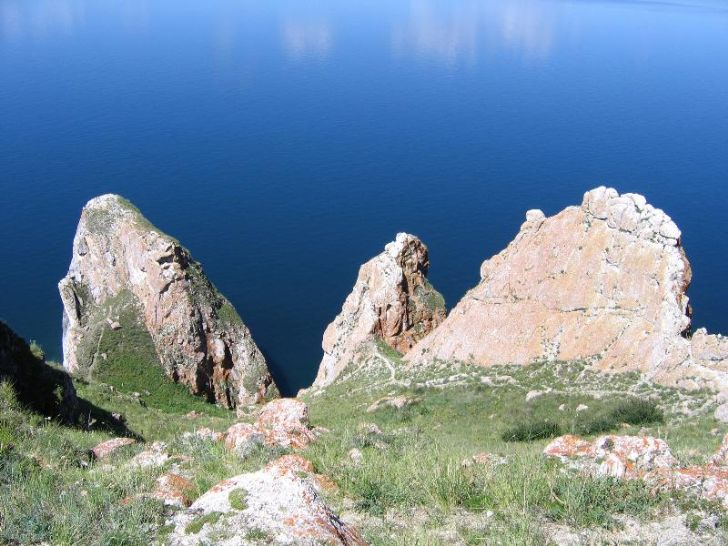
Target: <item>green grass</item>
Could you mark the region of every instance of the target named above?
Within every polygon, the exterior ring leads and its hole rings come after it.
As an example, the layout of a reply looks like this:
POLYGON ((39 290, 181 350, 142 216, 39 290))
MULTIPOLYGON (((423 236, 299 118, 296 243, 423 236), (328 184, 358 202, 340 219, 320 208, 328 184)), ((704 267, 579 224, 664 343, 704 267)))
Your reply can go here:
POLYGON ((518 424, 505 430, 500 437, 506 442, 527 442, 537 440, 552 438, 560 435, 562 431, 558 423, 548 419, 536 418, 518 424))
POLYGON ((223 514, 219 512, 211 512, 206 514, 199 516, 192 521, 186 526, 185 531, 188 534, 196 534, 200 532, 205 524, 213 524, 217 523, 223 514))
MULTIPOLYGON (((726 427, 714 421, 706 393, 685 394, 645 383, 637 375, 596 376, 577 363, 482 369, 453 363, 418 370, 416 377, 407 375, 399 355, 380 346, 380 353, 397 371, 394 383, 388 368, 351 369, 345 380, 308 399, 311 424, 330 429, 301 454, 312 461, 317 472, 330 477, 338 487, 321 493, 336 513, 358 512, 359 529, 371 545, 452 545, 454 533, 463 544, 546 545, 545 523, 556 523, 574 529, 613 529, 620 514, 651 522, 679 507, 692 521, 707 514, 723 515, 722 508, 681 495, 656 494, 641 483, 589 478, 567 470, 560 462, 542 456, 547 441, 542 434, 528 434, 528 441, 503 441, 515 424, 543 422, 547 418, 565 432, 573 432, 589 420, 609 415, 611 426, 625 434, 637 434, 640 427, 667 440, 679 460, 698 463, 715 450, 726 427), (366 409, 379 398, 395 395, 414 397, 418 402, 399 410, 387 406, 370 414, 366 409), (483 452, 493 455, 490 463, 472 463, 473 455, 483 452), (354 463, 347 454, 354 446, 362 452, 362 462, 354 463), (527 391, 554 389, 527 403, 527 391), (689 417, 676 410, 685 405, 696 412, 689 417)), ((100 462, 90 460, 87 450, 111 435, 94 423, 86 430, 61 426, 21 407, 9 386, 0 384, 0 543, 80 545, 93 544, 152 544, 169 534, 164 506, 148 496, 157 477, 171 467, 141 470, 126 463, 145 446, 133 445, 100 462)), ((183 391, 187 401, 181 402, 160 386, 163 395, 131 396, 145 378, 135 374, 138 361, 131 357, 108 368, 98 368, 110 382, 76 381, 78 394, 99 412, 122 412, 128 428, 148 441, 168 441, 168 450, 193 484, 189 494, 193 501, 221 480, 258 469, 288 451, 259 447, 244 459, 217 443, 182 433, 205 425, 221 432, 237 419, 232 413, 202 402, 183 391), (191 406, 197 416, 186 416, 191 406)), ((145 353, 134 329, 125 326, 115 333, 132 337, 108 338, 124 356, 145 353)), ((235 510, 247 509, 247 492, 236 489, 228 499, 235 510)), ((220 514, 204 516, 191 524, 188 531, 195 535, 220 514)), ((249 529, 246 539, 263 543, 271 538, 259 529, 249 529)), ((728 531, 722 526, 715 532, 728 539, 728 531)))
POLYGON ((230 492, 228 496, 228 500, 230 504, 233 509, 241 511, 247 509, 247 500, 248 493, 244 488, 239 488, 234 490, 230 492))
MULTIPOLYGON (((593 373, 579 363, 538 364, 526 367, 505 366, 486 369, 443 363, 440 368, 419 369, 415 382, 408 378, 400 385, 386 381, 388 374, 366 366, 346 374, 347 379, 328 387, 323 394, 309 398, 312 423, 332 430, 306 451, 318 471, 333 478, 339 490, 328 499, 335 506, 353 506, 369 518, 361 531, 372 544, 449 544, 435 532, 456 513, 462 523, 456 533, 467 544, 546 544, 541 531, 544 519, 575 528, 614 528, 619 513, 644 520, 658 518, 678 501, 673 494, 654 494, 642 483, 590 478, 565 470, 559 462, 542 456, 548 438, 561 433, 573 433, 583 424, 603 415, 610 417, 608 430, 619 430, 619 434, 637 434, 640 426, 648 426, 648 432, 666 438, 682 460, 697 444, 706 455, 716 449, 722 435, 709 432, 717 426, 709 410, 691 417, 669 411, 683 397, 688 407, 700 409, 706 399, 699 393, 691 395, 644 383, 637 373, 608 376, 593 373), (400 410, 385 408, 369 414, 365 409, 376 399, 397 394, 415 397, 419 402, 400 410), (504 464, 462 464, 481 451, 506 459, 504 464), (390 528, 386 521, 408 521, 413 509, 424 514, 413 524, 390 528), (353 446, 361 450, 364 461, 353 464, 346 455, 353 446), (527 403, 527 391, 554 389, 527 403), (481 375, 489 375, 497 386, 481 382, 481 375), (378 426, 382 433, 367 432, 370 423, 378 426), (448 388, 430 386, 448 381, 453 383, 448 388), (432 526, 428 532, 417 528, 423 525, 432 526), (485 511, 494 514, 483 523, 485 511), (511 442, 513 435, 524 441, 511 442)), ((379 352, 399 365, 398 355, 390 355, 379 345, 379 352)))

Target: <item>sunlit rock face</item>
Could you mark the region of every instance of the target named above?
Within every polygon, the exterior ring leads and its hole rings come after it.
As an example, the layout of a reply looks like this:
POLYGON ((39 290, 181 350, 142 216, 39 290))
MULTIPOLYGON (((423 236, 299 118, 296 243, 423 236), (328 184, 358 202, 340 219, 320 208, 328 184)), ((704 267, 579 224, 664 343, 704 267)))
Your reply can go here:
POLYGON ((426 279, 429 263, 427 247, 415 236, 400 232, 394 241, 386 245, 384 252, 362 265, 353 289, 344 302, 341 312, 325 331, 322 345, 324 354, 314 386, 329 385, 354 358, 358 348, 366 341, 376 337, 400 353, 405 353, 443 321, 446 314, 444 300, 426 279))
POLYGON ((406 360, 418 364, 436 359, 465 361, 483 365, 585 359, 603 371, 641 371, 659 382, 687 387, 728 388, 728 352, 724 338, 699 332, 691 341, 688 334, 691 324, 687 293, 692 271, 680 242, 681 231, 664 212, 648 204, 643 196, 632 194, 619 195, 616 190, 600 187, 586 193, 580 207, 569 207, 549 219, 539 210, 528 211, 525 223, 507 248, 481 265, 481 282, 466 294, 440 326, 406 355, 406 360))
POLYGON ((201 267, 181 244, 149 223, 131 203, 116 195, 104 195, 93 199, 84 207, 73 244, 73 255, 68 275, 58 283, 64 309, 63 351, 65 368, 73 372, 93 371, 114 355, 98 353, 103 337, 112 331, 139 332, 134 342, 138 346, 144 346, 142 338, 148 335, 150 351, 169 377, 188 386, 191 391, 227 407, 249 405, 274 394, 275 389, 264 358, 248 330, 229 301, 217 291, 204 274, 201 267))

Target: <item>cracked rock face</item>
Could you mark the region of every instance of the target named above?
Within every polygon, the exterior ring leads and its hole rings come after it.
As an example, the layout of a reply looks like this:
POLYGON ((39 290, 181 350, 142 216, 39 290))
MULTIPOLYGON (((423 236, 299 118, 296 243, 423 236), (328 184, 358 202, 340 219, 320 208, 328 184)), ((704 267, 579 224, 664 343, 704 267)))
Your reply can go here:
POLYGON ((104 336, 139 330, 150 339, 151 358, 158 360, 167 376, 188 386, 191 391, 227 407, 249 405, 274 394, 275 389, 264 358, 246 327, 228 300, 218 292, 206 277, 201 267, 179 243, 150 224, 132 204, 117 195, 104 195, 93 199, 84 207, 74 240, 72 261, 67 276, 59 282, 59 288, 64 308, 64 329, 63 340, 64 366, 71 372, 93 372, 103 361, 114 356, 97 351, 104 336))
POLYGON ((699 331, 691 340, 686 336, 691 324, 686 291, 691 281, 691 269, 680 242, 681 232, 664 212, 649 205, 643 196, 632 194, 619 195, 615 190, 602 187, 587 192, 580 207, 570 207, 547 219, 541 211, 529 211, 517 237, 504 250, 481 265, 481 282, 467 293, 440 327, 409 352, 405 359, 419 364, 436 359, 465 361, 487 366, 497 364, 526 364, 536 361, 587 360, 603 371, 640 371, 661 383, 691 388, 704 387, 721 389, 728 387, 728 346, 725 339, 699 331))
POLYGON ((446 312, 443 298, 432 286, 426 278, 429 262, 427 247, 415 236, 400 232, 394 241, 386 245, 384 252, 362 265, 353 289, 345 301, 341 312, 325 331, 322 346, 324 354, 314 386, 325 386, 331 383, 352 360, 355 353, 362 343, 374 337, 382 339, 389 346, 402 353, 409 351, 417 342, 434 329, 445 319, 446 312))

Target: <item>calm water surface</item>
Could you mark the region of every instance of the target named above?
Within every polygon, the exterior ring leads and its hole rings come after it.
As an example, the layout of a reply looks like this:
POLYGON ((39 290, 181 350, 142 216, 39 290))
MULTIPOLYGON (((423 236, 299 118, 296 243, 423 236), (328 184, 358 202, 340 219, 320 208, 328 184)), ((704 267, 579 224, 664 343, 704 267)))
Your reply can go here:
POLYGON ((728 333, 728 242, 725 211, 728 204, 728 3, 721 1, 351 0, 283 1, 259 0, 0 0, 0 315, 26 337, 39 340, 54 358, 60 354, 61 308, 55 285, 67 270, 75 227, 82 204, 99 193, 118 192, 133 200, 153 222, 180 239, 204 265, 210 277, 234 303, 269 357, 280 384, 288 393, 311 382, 319 362, 321 335, 352 286, 359 265, 403 229, 420 235, 431 247, 431 278, 452 305, 478 280, 478 264, 512 240, 528 208, 541 207, 548 215, 580 200, 584 191, 601 183, 640 193, 672 215, 682 230, 695 275, 691 293, 696 325, 728 333))

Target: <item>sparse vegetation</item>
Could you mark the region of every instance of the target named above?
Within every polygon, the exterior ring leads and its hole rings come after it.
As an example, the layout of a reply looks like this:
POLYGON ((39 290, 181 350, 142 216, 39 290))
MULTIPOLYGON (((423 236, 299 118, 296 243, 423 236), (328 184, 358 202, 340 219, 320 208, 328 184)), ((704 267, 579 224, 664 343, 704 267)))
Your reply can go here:
POLYGON ((189 534, 196 534, 200 532, 205 524, 213 524, 217 523, 223 514, 219 512, 211 512, 200 516, 196 518, 186 526, 185 531, 189 534))
POLYGON ((559 424, 548 419, 539 418, 535 418, 530 420, 519 423, 514 426, 507 429, 502 433, 501 438, 506 442, 527 442, 537 440, 552 438, 561 435, 561 429, 559 424))

